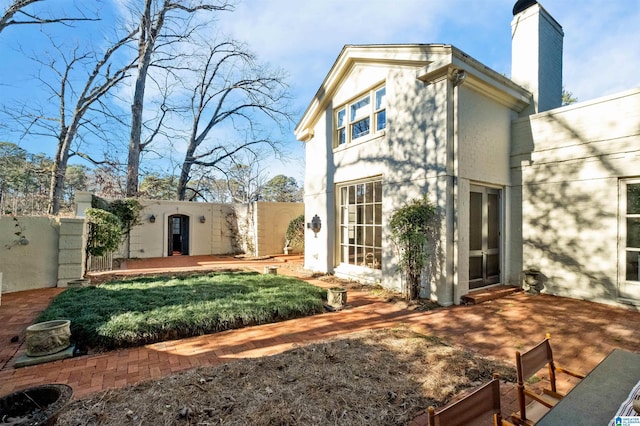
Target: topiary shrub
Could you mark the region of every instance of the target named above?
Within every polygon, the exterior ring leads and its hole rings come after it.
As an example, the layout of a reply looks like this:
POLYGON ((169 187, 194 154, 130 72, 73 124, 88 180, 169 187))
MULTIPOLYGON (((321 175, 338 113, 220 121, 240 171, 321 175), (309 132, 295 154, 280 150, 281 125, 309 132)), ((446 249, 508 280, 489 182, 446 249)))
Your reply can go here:
POLYGON ((393 213, 390 223, 392 237, 400 256, 399 267, 405 272, 406 285, 403 291, 405 297, 411 301, 419 297, 422 272, 426 265, 428 256, 426 250, 436 214, 436 207, 426 198, 415 199, 407 203, 393 213))

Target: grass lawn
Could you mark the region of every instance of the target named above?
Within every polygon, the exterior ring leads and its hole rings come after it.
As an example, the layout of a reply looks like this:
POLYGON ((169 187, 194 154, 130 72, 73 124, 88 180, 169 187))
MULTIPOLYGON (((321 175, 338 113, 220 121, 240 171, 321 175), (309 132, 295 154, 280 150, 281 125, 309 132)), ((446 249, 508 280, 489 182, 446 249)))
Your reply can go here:
POLYGON ((72 288, 60 294, 38 318, 38 322, 59 319, 71 319, 72 339, 81 347, 86 346, 105 350, 129 346, 136 346, 165 340, 199 335, 241 327, 279 321, 323 312, 323 299, 327 291, 291 277, 245 272, 225 272, 186 276, 166 276, 140 277, 109 282, 94 287, 72 288))

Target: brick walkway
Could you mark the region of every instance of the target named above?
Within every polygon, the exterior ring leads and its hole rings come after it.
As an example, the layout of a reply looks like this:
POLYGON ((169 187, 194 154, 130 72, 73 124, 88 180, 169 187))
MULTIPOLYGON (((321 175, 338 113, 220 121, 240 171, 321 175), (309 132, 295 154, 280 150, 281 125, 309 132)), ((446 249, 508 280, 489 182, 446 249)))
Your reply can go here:
MULTIPOLYGON (((13 369, 13 361, 23 353, 25 329, 61 290, 54 288, 4 294, 0 308, 0 396, 22 388, 45 383, 67 383, 74 388, 74 398, 80 398, 97 391, 120 387, 196 367, 217 365, 233 359, 276 354, 300 344, 316 342, 349 332, 396 326, 402 324, 418 331, 443 337, 451 343, 514 364, 514 351, 526 349, 541 340, 546 332, 551 332, 555 358, 569 361, 572 368, 587 373, 613 349, 618 348, 640 352, 640 313, 599 304, 544 295, 534 296, 520 293, 474 306, 459 306, 428 312, 408 310, 398 303, 388 303, 363 292, 349 291, 349 303, 354 307, 339 312, 327 313, 307 318, 276 323, 99 354, 78 357, 46 364, 13 369), (17 342, 11 343, 12 336, 20 336, 17 342)), ((297 275, 298 268, 288 266, 296 263, 275 259, 260 262, 197 256, 179 258, 128 262, 126 273, 157 272, 161 270, 199 270, 241 266, 260 271, 267 265, 279 265, 278 273, 297 275)), ((513 384, 502 385, 503 412, 508 415, 517 408, 513 384)), ((331 284, 307 278, 313 284, 326 287, 331 284)), ((562 382, 560 388, 571 388, 572 382, 562 382)), ((420 417, 414 424, 426 424, 424 417, 420 417)))

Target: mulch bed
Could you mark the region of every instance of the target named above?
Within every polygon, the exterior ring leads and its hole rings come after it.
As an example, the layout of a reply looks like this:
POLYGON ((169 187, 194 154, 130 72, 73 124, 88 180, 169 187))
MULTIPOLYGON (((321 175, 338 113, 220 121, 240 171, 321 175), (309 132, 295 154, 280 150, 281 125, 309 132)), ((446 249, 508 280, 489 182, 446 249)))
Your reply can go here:
POLYGON ((400 328, 356 333, 321 343, 298 347, 275 356, 234 361, 220 366, 196 369, 121 389, 107 391, 70 403, 60 415, 57 425, 116 425, 131 424, 176 425, 371 425, 398 425, 407 423, 431 405, 441 406, 461 391, 490 380, 493 373, 498 373, 503 380, 514 381, 514 368, 450 345, 437 338, 400 328))

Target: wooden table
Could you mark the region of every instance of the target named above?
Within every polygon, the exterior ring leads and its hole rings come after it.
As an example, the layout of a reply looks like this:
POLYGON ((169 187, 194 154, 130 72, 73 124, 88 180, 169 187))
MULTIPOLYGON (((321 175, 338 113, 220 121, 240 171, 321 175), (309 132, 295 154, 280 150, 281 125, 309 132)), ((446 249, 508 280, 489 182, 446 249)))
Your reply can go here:
POLYGON ((640 354, 617 349, 615 349, 581 381, 536 424, 540 426, 583 425, 606 426, 613 418, 621 404, 627 399, 632 389, 640 380, 640 354))

